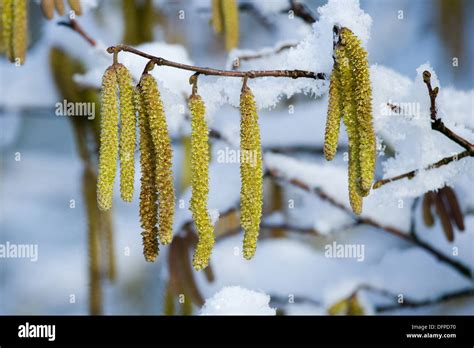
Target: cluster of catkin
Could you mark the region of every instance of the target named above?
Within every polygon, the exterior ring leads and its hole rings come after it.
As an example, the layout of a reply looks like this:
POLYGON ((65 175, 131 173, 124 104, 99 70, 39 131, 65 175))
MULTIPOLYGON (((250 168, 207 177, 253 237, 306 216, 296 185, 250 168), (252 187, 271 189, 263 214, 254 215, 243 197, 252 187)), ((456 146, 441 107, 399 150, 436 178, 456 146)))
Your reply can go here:
POLYGON ((236 0, 212 0, 212 18, 211 22, 215 32, 219 34, 220 33, 224 32, 225 36, 225 42, 227 50, 237 47, 239 39, 239 16, 238 5, 236 0))
POLYGON ((140 215, 144 248, 144 256, 147 261, 154 261, 158 254, 158 240, 163 244, 171 243, 175 200, 172 173, 172 150, 162 103, 155 79, 148 73, 143 75, 138 86, 134 88, 132 82, 132 78, 128 70, 121 64, 115 63, 107 69, 103 77, 102 88, 102 111, 99 162, 99 173, 97 185, 97 195, 99 208, 106 211, 112 206, 113 190, 118 157, 120 157, 120 189, 122 199, 127 202, 131 202, 133 197, 135 168, 134 161, 136 134, 136 116, 138 112, 138 119, 140 139, 141 188, 140 197, 140 215))
POLYGON ((20 64, 24 64, 28 41, 28 0, 2 0, 0 3, 0 8, 1 16, 0 20, 1 36, 1 50, 4 51, 8 59, 12 62, 20 64))
POLYGON ((339 34, 339 41, 335 47, 334 55, 335 61, 330 81, 328 113, 325 134, 324 154, 327 160, 332 160, 337 151, 340 123, 342 117, 347 131, 349 143, 349 167, 348 171, 349 191, 349 198, 352 209, 358 216, 362 211, 362 201, 369 193, 373 182, 376 159, 376 140, 372 120, 371 89, 367 53, 361 45, 360 41, 348 28, 341 28, 339 34))
MULTIPOLYGON (((54 17, 55 10, 58 14, 58 15, 63 16, 65 12, 65 6, 63 0, 41 0, 40 6, 44 17, 50 20, 54 17)), ((67 0, 69 6, 74 13, 74 14, 79 16, 82 15, 82 8, 80 0, 67 0)))

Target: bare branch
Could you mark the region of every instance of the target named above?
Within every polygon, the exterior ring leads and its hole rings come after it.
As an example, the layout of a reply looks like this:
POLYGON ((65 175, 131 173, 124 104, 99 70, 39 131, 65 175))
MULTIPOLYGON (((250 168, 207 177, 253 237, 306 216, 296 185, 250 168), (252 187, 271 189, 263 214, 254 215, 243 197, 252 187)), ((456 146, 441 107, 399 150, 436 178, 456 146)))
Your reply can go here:
POLYGON ((286 77, 295 79, 298 78, 309 78, 323 80, 327 79, 326 73, 317 73, 309 71, 299 70, 263 70, 257 71, 253 70, 249 71, 236 71, 222 70, 204 67, 201 67, 184 64, 164 59, 164 58, 151 55, 126 45, 115 45, 117 46, 112 46, 107 49, 108 53, 116 55, 121 51, 129 52, 131 53, 148 59, 158 66, 166 66, 184 70, 193 71, 205 75, 246 78, 269 77, 286 77))
POLYGON ((96 46, 96 42, 92 37, 87 34, 75 19, 71 19, 68 21, 61 21, 57 23, 58 25, 67 27, 78 33, 81 36, 92 46, 96 46))

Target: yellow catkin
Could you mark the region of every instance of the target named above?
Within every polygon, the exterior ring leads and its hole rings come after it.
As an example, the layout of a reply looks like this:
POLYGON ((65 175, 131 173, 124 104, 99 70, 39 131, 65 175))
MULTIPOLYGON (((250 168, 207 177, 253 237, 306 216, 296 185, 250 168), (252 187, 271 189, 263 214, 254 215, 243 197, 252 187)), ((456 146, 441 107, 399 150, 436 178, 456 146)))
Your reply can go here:
POLYGON ((108 210, 112 205, 113 189, 116 171, 118 152, 118 101, 117 94, 118 84, 114 66, 110 66, 105 72, 102 80, 101 121, 100 149, 99 154, 99 172, 97 186, 97 191, 98 205, 101 210, 108 210))
POLYGON ((340 90, 340 78, 337 63, 335 63, 333 69, 331 76, 329 90, 329 95, 327 119, 325 132, 324 153, 326 160, 332 160, 335 156, 337 149, 342 112, 342 108, 340 90))
POLYGON ((240 158, 241 186, 241 225, 244 232, 243 254, 246 259, 251 259, 255 252, 260 225, 260 221, 262 212, 263 196, 262 155, 261 149, 260 134, 256 104, 251 90, 245 86, 242 91, 240 98, 241 128, 240 133, 240 147, 241 151, 240 158))
POLYGON ((354 97, 353 93, 354 89, 352 75, 352 68, 345 51, 344 47, 340 46, 336 48, 336 60, 340 75, 340 82, 342 98, 342 110, 344 123, 347 131, 349 142, 349 168, 348 172, 349 190, 349 200, 354 213, 359 214, 362 212, 362 198, 357 189, 360 178, 360 172, 359 151, 360 153, 359 140, 358 124, 355 112, 354 97))
POLYGON ((215 33, 221 33, 222 31, 223 25, 222 21, 223 21, 222 17, 222 13, 221 0, 212 0, 212 17, 211 22, 214 29, 215 33))
POLYGON ((159 196, 159 239, 162 244, 169 244, 172 239, 172 232, 174 215, 175 199, 172 171, 172 150, 171 141, 168 132, 166 119, 163 106, 155 79, 149 74, 143 74, 140 83, 144 100, 144 104, 145 110, 149 117, 149 124, 151 136, 154 146, 157 160, 156 173, 156 183, 159 196))
POLYGON ((13 3, 13 31, 11 39, 11 44, 13 48, 13 57, 12 61, 17 61, 21 64, 24 64, 25 60, 27 45, 28 38, 27 21, 27 0, 15 0, 13 3))
POLYGON ((194 94, 189 101, 189 107, 192 117, 191 124, 192 128, 191 149, 192 196, 190 202, 190 208, 199 238, 193 258, 193 265, 196 270, 200 270, 208 266, 209 261, 215 240, 214 235, 213 226, 207 210, 207 200, 209 188, 208 167, 209 159, 208 129, 205 117, 205 106, 200 96, 194 94))
POLYGON ((71 8, 75 13, 75 15, 80 16, 82 15, 82 8, 80 0, 68 0, 69 5, 71 8))
POLYGON ((158 255, 159 250, 158 245, 158 230, 156 226, 158 222, 158 204, 157 206, 158 195, 156 190, 155 177, 156 171, 155 152, 148 122, 148 115, 144 106, 144 99, 139 90, 135 90, 135 104, 138 111, 139 123, 139 140, 140 154, 141 176, 140 207, 139 209, 141 226, 143 230, 142 234, 143 242, 143 252, 146 261, 151 262, 155 261, 158 255))
POLYGON ((133 197, 134 185, 134 175, 135 171, 134 160, 136 133, 136 121, 133 94, 132 78, 127 68, 121 64, 116 64, 116 71, 119 88, 120 102, 120 187, 122 199, 127 202, 131 202, 133 197))
POLYGON ((41 0, 40 6, 44 17, 48 19, 49 20, 53 18, 54 14, 54 8, 55 6, 54 1, 56 0, 41 0))
POLYGON ((238 46, 239 36, 239 16, 238 5, 236 0, 226 0, 221 2, 222 13, 223 17, 225 34, 226 49, 229 50, 234 48, 238 46))
POLYGON ((55 7, 57 12, 60 16, 63 16, 64 14, 64 5, 63 0, 54 0, 55 7))
POLYGON ((366 196, 369 192, 373 183, 376 159, 376 140, 372 118, 372 97, 367 53, 361 45, 360 40, 347 28, 342 28, 341 33, 342 43, 345 47, 347 54, 352 66, 354 85, 354 95, 355 111, 358 123, 359 141, 360 180, 359 189, 361 195, 366 196))

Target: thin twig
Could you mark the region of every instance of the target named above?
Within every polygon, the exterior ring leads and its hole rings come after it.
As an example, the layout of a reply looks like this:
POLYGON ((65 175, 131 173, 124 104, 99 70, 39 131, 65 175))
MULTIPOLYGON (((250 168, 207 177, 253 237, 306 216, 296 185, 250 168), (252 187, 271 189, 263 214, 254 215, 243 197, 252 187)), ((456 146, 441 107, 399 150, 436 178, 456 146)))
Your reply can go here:
POLYGON ((242 61, 247 61, 259 59, 267 57, 278 54, 285 50, 295 47, 296 47, 296 44, 284 44, 270 51, 262 52, 263 53, 249 54, 245 54, 238 56, 234 57, 234 63, 236 60, 239 64, 233 64, 232 67, 233 70, 237 70, 239 68, 241 60, 242 61))
POLYGON ((127 45, 116 45, 108 48, 107 52, 112 54, 116 52, 125 51, 146 58, 160 66, 166 66, 184 70, 193 71, 205 75, 246 78, 269 77, 286 77, 295 79, 298 78, 308 78, 326 80, 327 78, 326 73, 317 73, 309 71, 299 70, 264 70, 236 71, 222 70, 204 67, 201 67, 184 64, 168 60, 161 57, 154 56, 141 51, 127 45))
MULTIPOLYGON (((439 89, 438 87, 432 89, 431 80, 431 73, 428 71, 423 71, 423 80, 427 87, 430 100, 430 107, 431 129, 440 132, 454 142, 466 149, 465 151, 456 154, 442 159, 424 168, 424 170, 429 170, 440 167, 469 156, 474 158, 474 145, 447 127, 437 115, 436 99, 438 95, 439 89)), ((418 174, 419 170, 413 170, 393 177, 380 180, 373 184, 373 189, 377 189, 386 184, 395 181, 406 178, 411 179, 418 174)), ((393 105, 387 104, 394 110, 395 110, 393 105)))
POLYGON ((316 19, 304 4, 294 0, 290 0, 290 8, 285 11, 286 12, 292 11, 292 12, 296 17, 300 18, 305 22, 309 24, 313 24, 316 20, 316 19))
POLYGON ((472 277, 472 272, 470 268, 438 251, 428 244, 412 236, 409 231, 404 231, 392 226, 385 225, 368 217, 355 216, 351 210, 345 205, 338 201, 318 187, 314 188, 303 182, 297 179, 290 179, 285 177, 280 173, 273 169, 269 169, 267 175, 277 180, 283 180, 306 191, 311 192, 332 205, 344 211, 354 217, 357 222, 375 227, 406 241, 423 249, 435 257, 440 261, 450 266, 463 275, 470 278, 472 277))
POLYGON ((92 37, 87 34, 75 19, 71 19, 68 21, 61 21, 57 23, 58 25, 67 27, 78 33, 80 35, 92 46, 96 46, 96 42, 92 37))

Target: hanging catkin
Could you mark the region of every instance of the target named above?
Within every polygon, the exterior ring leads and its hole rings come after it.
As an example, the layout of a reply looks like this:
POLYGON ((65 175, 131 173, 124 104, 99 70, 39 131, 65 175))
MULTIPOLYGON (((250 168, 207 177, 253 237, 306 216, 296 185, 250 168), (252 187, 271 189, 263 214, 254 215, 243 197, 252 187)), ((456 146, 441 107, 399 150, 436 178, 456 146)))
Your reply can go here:
POLYGON ((226 45, 227 51, 238 46, 239 36, 239 16, 238 5, 236 0, 222 0, 221 2, 222 14, 224 22, 225 38, 226 45))
POLYGON ((97 186, 97 191, 98 205, 101 210, 108 210, 112 206, 113 188, 115 178, 118 153, 118 101, 117 92, 118 86, 117 75, 115 71, 115 66, 111 66, 105 72, 102 80, 101 121, 100 149, 99 156, 99 170, 97 186))
POLYGON ((244 232, 243 254, 246 259, 251 259, 255 253, 257 240, 259 232, 263 198, 262 154, 261 149, 260 134, 256 104, 252 93, 249 87, 244 84, 241 94, 240 99, 241 127, 240 132, 240 152, 241 192, 241 225, 244 232))
POLYGON ((55 0, 42 0, 40 4, 41 9, 44 16, 46 18, 49 20, 53 18, 54 14, 55 2, 55 0))
POLYGON ((127 202, 132 202, 134 187, 134 175, 135 171, 134 160, 136 133, 136 121, 133 96, 132 78, 127 68, 121 64, 116 64, 115 70, 117 75, 117 79, 119 87, 120 103, 120 122, 121 126, 120 131, 120 187, 122 199, 127 202))
POLYGON ((362 48, 360 40, 347 28, 342 28, 341 31, 342 44, 345 45, 347 54, 352 66, 354 83, 354 93, 355 111, 357 119, 359 135, 360 161, 360 182, 359 186, 361 196, 367 196, 372 186, 374 176, 376 157, 376 141, 372 121, 372 113, 371 86, 369 74, 369 67, 367 57, 367 52, 362 48))
POLYGON ((159 251, 158 244, 158 230, 157 226, 158 208, 157 201, 158 197, 156 189, 155 178, 156 172, 155 153, 148 122, 148 116, 145 110, 143 96, 139 93, 141 92, 138 88, 135 92, 135 104, 138 112, 139 122, 139 140, 140 154, 141 176, 140 206, 139 210, 141 225, 143 230, 142 234, 143 244, 143 253, 146 261, 151 262, 155 261, 159 251))
POLYGON ((191 149, 192 196, 190 202, 190 208, 199 238, 193 258, 193 265, 196 270, 200 270, 208 266, 209 261, 214 243, 214 230, 207 208, 207 200, 209 188, 208 167, 209 159, 208 129, 205 117, 205 107, 204 103, 199 95, 193 94, 189 100, 189 107, 192 117, 191 124, 192 128, 191 149))
POLYGON ((80 0, 68 0, 69 5, 71 8, 75 13, 75 15, 80 16, 82 15, 82 8, 80 0))
POLYGON ((172 172, 172 152, 171 141, 168 132, 164 110, 157 84, 155 80, 150 74, 147 73, 142 75, 140 85, 144 101, 145 112, 147 113, 152 141, 154 146, 156 158, 156 182, 159 198, 159 239, 162 244, 169 244, 172 239, 172 232, 174 213, 175 197, 172 172))
POLYGON ((342 118, 342 110, 340 88, 341 90, 339 73, 337 64, 334 64, 331 76, 329 90, 329 97, 327 119, 325 133, 324 152, 326 160, 332 160, 337 152, 338 139, 339 135, 341 116, 342 118))
POLYGON ((26 0, 3 0, 2 7, 2 36, 3 44, 5 47, 7 57, 12 62, 24 63, 25 59, 27 43, 27 7, 28 5, 26 0))
POLYGON ((355 114, 355 110, 353 90, 354 90, 352 75, 352 67, 347 56, 344 48, 341 46, 337 48, 335 53, 338 67, 340 72, 340 82, 342 98, 342 109, 343 119, 346 129, 349 141, 349 157, 348 170, 349 192, 349 198, 352 209, 356 214, 360 214, 362 210, 362 199, 358 189, 360 178, 360 169, 359 154, 360 152, 359 141, 358 122, 355 114))

